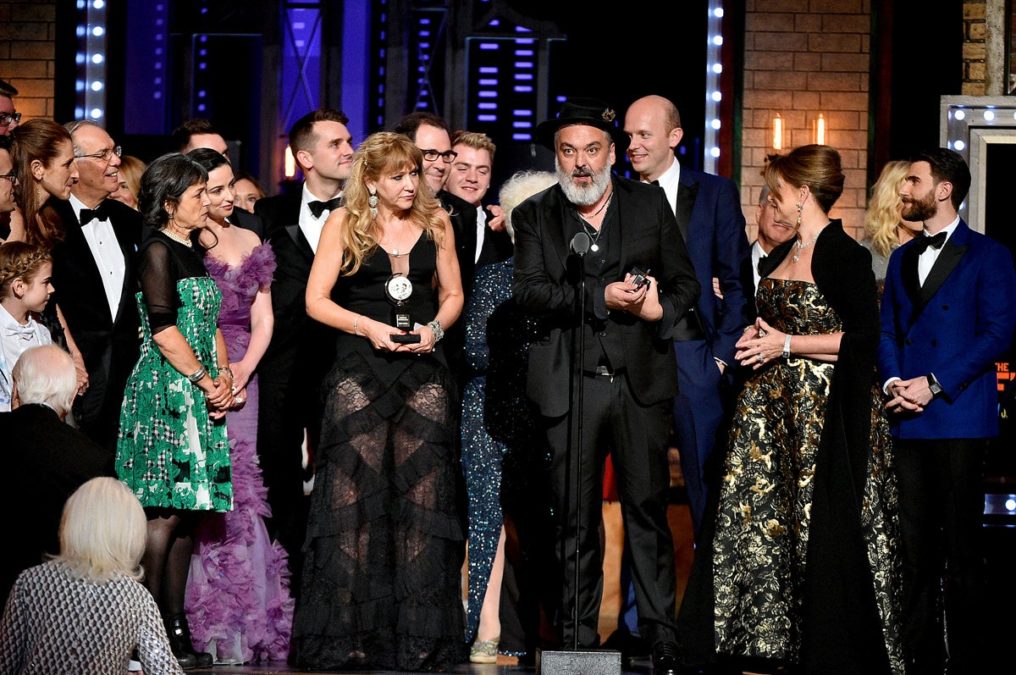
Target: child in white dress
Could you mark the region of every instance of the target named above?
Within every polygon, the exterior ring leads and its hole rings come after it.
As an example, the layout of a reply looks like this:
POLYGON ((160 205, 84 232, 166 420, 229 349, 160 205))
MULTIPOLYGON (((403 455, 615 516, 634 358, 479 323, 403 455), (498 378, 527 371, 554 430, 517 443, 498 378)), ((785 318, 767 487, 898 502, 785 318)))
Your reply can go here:
POLYGON ((10 411, 12 391, 12 370, 20 355, 29 348, 52 343, 48 329, 35 320, 32 315, 44 310, 54 290, 51 283, 52 265, 50 255, 42 248, 22 242, 7 242, 0 246, 0 412, 10 411))

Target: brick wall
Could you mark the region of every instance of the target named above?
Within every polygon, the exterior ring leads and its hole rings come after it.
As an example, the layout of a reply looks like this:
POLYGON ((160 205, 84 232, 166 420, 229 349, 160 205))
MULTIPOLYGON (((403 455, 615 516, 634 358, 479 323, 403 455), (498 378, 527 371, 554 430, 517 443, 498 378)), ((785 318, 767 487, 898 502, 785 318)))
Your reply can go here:
POLYGON ((987 4, 986 0, 966 0, 963 4, 963 77, 961 94, 965 95, 982 96, 986 94, 986 84, 987 75, 986 71, 987 27, 986 16, 987 4))
POLYGON ((772 117, 779 112, 784 122, 784 152, 796 146, 814 142, 813 125, 820 111, 826 120, 827 142, 841 153, 846 179, 845 191, 830 215, 843 219, 847 231, 860 239, 866 198, 866 171, 868 126, 871 11, 870 0, 747 0, 742 144, 741 197, 750 237, 754 239, 754 215, 762 184, 760 173, 766 155, 772 151, 772 117))
POLYGON ((23 119, 45 116, 52 117, 54 113, 54 97, 56 6, 56 0, 33 0, 29 2, 10 0, 0 0, 0 79, 10 82, 20 93, 15 99, 16 109, 24 115, 23 119))

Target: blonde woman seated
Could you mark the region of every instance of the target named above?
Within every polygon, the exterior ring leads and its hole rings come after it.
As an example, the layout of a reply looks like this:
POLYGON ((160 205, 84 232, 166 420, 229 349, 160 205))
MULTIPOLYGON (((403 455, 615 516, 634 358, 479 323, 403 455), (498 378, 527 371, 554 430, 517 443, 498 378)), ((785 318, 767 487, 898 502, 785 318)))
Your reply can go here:
POLYGON ((182 673, 172 653, 158 609, 149 591, 136 580, 141 576, 140 560, 145 547, 146 518, 139 502, 123 484, 112 478, 93 478, 73 493, 65 505, 60 527, 60 555, 53 560, 22 572, 9 596, 0 627, 0 673, 122 673, 127 671, 132 649, 136 647, 145 673, 182 673))

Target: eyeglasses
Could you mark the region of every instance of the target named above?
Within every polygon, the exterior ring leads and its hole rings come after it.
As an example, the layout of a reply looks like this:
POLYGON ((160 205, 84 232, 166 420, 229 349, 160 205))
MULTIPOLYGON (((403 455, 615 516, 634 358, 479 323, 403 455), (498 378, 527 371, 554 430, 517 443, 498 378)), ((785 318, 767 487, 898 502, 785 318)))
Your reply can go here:
POLYGON ((16 173, 12 172, 7 174, 0 174, 0 179, 4 179, 10 181, 12 185, 17 184, 17 178, 16 173))
POLYGON ((97 160, 101 162, 106 162, 110 161, 112 154, 118 157, 122 157, 122 147, 118 145, 111 148, 107 148, 95 153, 87 154, 76 154, 75 158, 79 159, 84 158, 89 158, 97 160))
POLYGON ((8 126, 14 123, 19 123, 22 117, 22 113, 14 112, 9 113, 7 112, 0 112, 0 126, 8 126))
POLYGON ((441 152, 435 149, 420 149, 426 161, 436 161, 439 157, 446 163, 451 163, 457 157, 458 153, 452 150, 441 152))

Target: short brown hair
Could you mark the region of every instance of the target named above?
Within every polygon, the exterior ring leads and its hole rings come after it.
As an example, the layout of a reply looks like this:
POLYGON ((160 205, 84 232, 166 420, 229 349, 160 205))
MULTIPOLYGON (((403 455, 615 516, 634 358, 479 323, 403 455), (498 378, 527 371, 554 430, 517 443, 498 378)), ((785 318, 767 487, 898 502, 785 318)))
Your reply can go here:
POLYGON ((348 125, 350 119, 343 112, 330 108, 319 108, 305 115, 296 121, 289 131, 289 145, 294 154, 300 150, 309 150, 313 143, 316 135, 313 128, 317 122, 330 121, 348 125))
POLYGON ((218 129, 207 119, 195 118, 184 122, 172 132, 171 138, 173 143, 174 151, 181 152, 189 145, 192 135, 205 135, 216 134, 222 136, 218 129))
POLYGON ((778 185, 780 180, 794 188, 808 186, 817 203, 823 211, 827 214, 843 191, 845 176, 842 172, 840 154, 833 148, 826 145, 811 144, 796 148, 788 154, 772 157, 761 173, 774 198, 779 199, 778 185))
POLYGON ((431 126, 441 129, 450 134, 450 129, 447 122, 442 118, 432 113, 421 111, 416 111, 405 116, 397 123, 393 129, 394 132, 408 136, 415 144, 416 137, 419 127, 424 125, 431 126))
POLYGON ((492 140, 484 133, 465 131, 467 130, 460 130, 455 132, 451 139, 451 143, 452 147, 461 144, 477 150, 486 150, 489 154, 492 162, 495 154, 496 147, 492 140))

